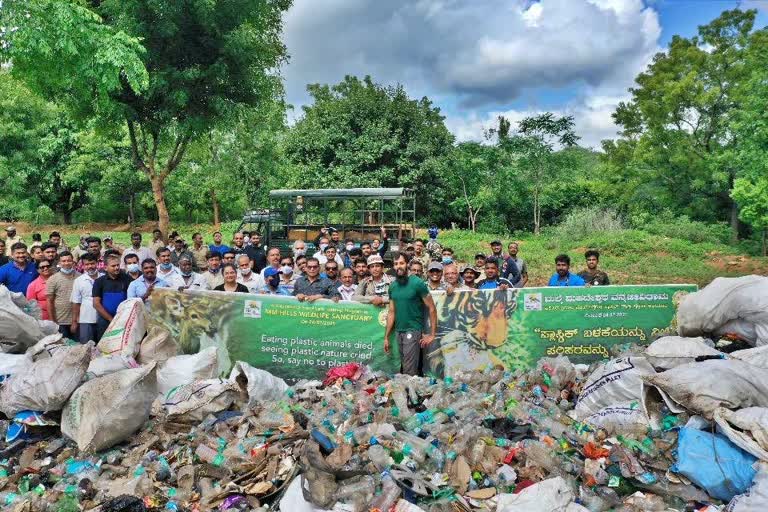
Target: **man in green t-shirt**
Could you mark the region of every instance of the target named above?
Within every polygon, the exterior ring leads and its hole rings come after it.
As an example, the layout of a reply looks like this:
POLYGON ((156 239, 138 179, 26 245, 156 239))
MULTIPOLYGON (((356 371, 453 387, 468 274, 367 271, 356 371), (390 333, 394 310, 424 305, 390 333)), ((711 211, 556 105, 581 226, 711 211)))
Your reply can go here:
POLYGON ((435 306, 425 282, 413 275, 409 275, 408 268, 408 257, 403 253, 399 253, 394 260, 394 268, 396 275, 396 280, 389 285, 389 305, 384 343, 384 351, 389 353, 389 337, 394 329, 401 359, 401 373, 409 375, 418 375, 422 365, 426 365, 428 348, 435 338, 437 322, 437 315, 435 306), (425 308, 428 312, 430 330, 430 334, 424 333, 424 318, 425 308))

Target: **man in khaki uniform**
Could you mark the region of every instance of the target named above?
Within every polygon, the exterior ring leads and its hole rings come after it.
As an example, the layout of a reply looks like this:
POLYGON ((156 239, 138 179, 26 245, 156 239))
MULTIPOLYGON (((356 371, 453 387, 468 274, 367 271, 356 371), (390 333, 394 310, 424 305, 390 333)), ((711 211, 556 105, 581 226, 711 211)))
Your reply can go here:
POLYGON ((11 256, 11 247, 16 243, 20 242, 24 242, 20 236, 17 236, 16 229, 14 226, 10 225, 6 227, 5 251, 5 255, 9 257, 11 256))

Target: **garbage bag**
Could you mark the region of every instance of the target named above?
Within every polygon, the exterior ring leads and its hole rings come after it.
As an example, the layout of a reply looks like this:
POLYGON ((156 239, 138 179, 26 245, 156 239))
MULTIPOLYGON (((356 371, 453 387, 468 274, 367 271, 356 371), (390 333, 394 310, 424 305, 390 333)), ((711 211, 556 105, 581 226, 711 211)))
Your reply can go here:
POLYGON ((688 409, 711 419, 715 409, 722 407, 733 409, 753 406, 768 407, 768 370, 759 368, 739 360, 717 359, 682 365, 658 374, 642 376, 644 380, 667 394, 672 400, 688 409))
POLYGON ((26 352, 35 362, 41 359, 50 358, 55 351, 67 346, 67 343, 62 334, 58 333, 50 335, 44 337, 31 347, 26 352))
POLYGON ((117 311, 98 344, 97 348, 105 355, 121 354, 130 357, 136 357, 139 351, 140 344, 146 333, 146 313, 144 304, 140 298, 124 300, 118 307, 117 311))
POLYGON ((80 450, 88 452, 98 452, 124 441, 141 427, 149 417, 151 405, 156 395, 156 364, 152 363, 138 368, 122 370, 109 375, 88 381, 75 391, 63 410, 61 425, 62 433, 76 442, 80 450))
POLYGON ((170 391, 177 387, 191 383, 197 380, 203 380, 217 377, 219 372, 218 368, 217 347, 210 347, 196 354, 175 356, 168 359, 158 372, 158 391, 162 396, 166 396, 170 391))
POLYGON ((614 407, 618 404, 635 402, 640 405, 643 392, 643 375, 655 375, 655 371, 647 359, 640 357, 624 357, 605 362, 590 374, 577 400, 574 412, 578 420, 582 420, 588 416, 595 414, 608 407, 614 407))
POLYGON ((262 402, 279 400, 285 393, 288 388, 288 386, 284 380, 271 374, 270 372, 255 368, 244 362, 238 361, 234 366, 230 374, 229 380, 237 383, 241 389, 247 392, 248 399, 247 406, 252 408, 257 402, 262 402))
POLYGON ((561 476, 541 481, 524 489, 516 494, 499 494, 496 512, 565 512, 568 506, 574 501, 576 496, 573 490, 561 476))
POLYGON ((712 343, 704 338, 688 338, 676 336, 667 336, 658 339, 649 345, 644 352, 645 356, 652 365, 657 368, 668 369, 684 364, 695 362, 696 357, 707 356, 723 356, 723 354, 714 348, 712 343))
POLYGON ((743 494, 751 485, 756 473, 752 466, 756 460, 754 456, 742 450, 731 442, 724 436, 682 426, 678 432, 677 461, 669 468, 673 472, 681 474, 703 489, 711 496, 726 502, 739 494, 743 494))
POLYGON ((688 336, 713 335, 718 337, 727 334, 734 334, 753 345, 761 345, 768 344, 768 278, 754 275, 735 278, 717 278, 701 290, 685 297, 678 308, 677 320, 679 335, 688 336))
POLYGON ((216 413, 228 409, 237 397, 239 388, 235 382, 218 378, 198 381, 174 388, 165 398, 163 405, 166 410, 168 418, 181 422, 200 422, 209 414, 216 413))
POLYGON ((756 407, 748 407, 734 412, 724 408, 719 408, 714 411, 714 420, 724 435, 736 445, 763 461, 768 462, 768 408, 756 407))
POLYGON ((326 509, 316 507, 311 503, 305 500, 301 486, 302 484, 302 478, 296 477, 287 488, 282 498, 279 503, 278 508, 279 512, 331 512, 326 509))
POLYGON ((44 412, 60 410, 70 396, 81 383, 90 362, 93 343, 65 347, 55 352, 53 357, 37 361, 27 366, 20 372, 8 379, 0 391, 0 410, 10 417, 22 410, 28 410, 44 412))
POLYGON ((757 464, 757 473, 753 481, 752 485, 747 492, 734 497, 728 504, 723 512, 764 512, 768 504, 768 463, 762 462, 757 464))
POLYGON ((728 356, 729 358, 742 360, 754 366, 759 366, 757 367, 768 369, 768 345, 764 345, 758 347, 731 352, 728 356))
POLYGON ((142 341, 139 350, 137 361, 141 364, 146 364, 153 361, 161 363, 179 354, 179 348, 173 338, 171 333, 167 328, 157 325, 150 327, 146 337, 142 341))
POLYGON ((24 353, 26 349, 45 336, 38 320, 23 311, 14 301, 9 290, 4 286, 0 284, 0 351, 7 353, 24 353))
POLYGON ((2 382, 11 376, 20 372, 28 365, 32 364, 32 358, 27 354, 12 354, 0 353, 0 382, 2 382))

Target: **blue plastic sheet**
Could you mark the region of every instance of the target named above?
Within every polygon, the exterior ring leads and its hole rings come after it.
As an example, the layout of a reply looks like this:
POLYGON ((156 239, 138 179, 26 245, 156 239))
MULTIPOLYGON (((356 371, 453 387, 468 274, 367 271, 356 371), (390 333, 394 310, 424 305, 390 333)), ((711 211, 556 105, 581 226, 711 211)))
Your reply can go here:
POLYGON ((684 427, 679 429, 677 453, 677 461, 670 469, 674 472, 681 474, 706 491, 710 496, 725 501, 731 500, 734 496, 744 493, 750 488, 756 473, 752 466, 756 460, 754 456, 742 450, 732 443, 724 436, 684 427))

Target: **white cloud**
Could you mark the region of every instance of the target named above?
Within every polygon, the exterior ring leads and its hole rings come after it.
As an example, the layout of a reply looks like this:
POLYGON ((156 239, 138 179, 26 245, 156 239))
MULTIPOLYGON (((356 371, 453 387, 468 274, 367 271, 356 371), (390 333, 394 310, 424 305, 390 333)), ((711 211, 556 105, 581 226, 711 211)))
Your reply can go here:
POLYGON ((591 147, 599 151, 601 140, 617 137, 617 129, 611 116, 619 102, 628 99, 623 96, 604 96, 594 95, 573 102, 561 108, 546 110, 533 109, 519 110, 496 110, 483 113, 472 112, 465 116, 448 116, 445 123, 459 141, 483 141, 485 132, 489 129, 497 126, 497 120, 499 116, 504 116, 511 122, 514 129, 519 121, 526 117, 534 116, 549 111, 559 116, 573 115, 575 124, 575 132, 581 137, 579 144, 585 147, 591 147))
POLYGON ((739 8, 744 10, 749 9, 756 9, 763 12, 768 12, 768 0, 742 0, 739 4, 739 8))
MULTIPOLYGON (((284 70, 288 101, 298 106, 308 101, 306 83, 338 83, 346 74, 369 75, 382 84, 403 83, 411 97, 427 95, 452 111, 452 129, 467 130, 473 123, 487 119, 490 110, 507 110, 510 102, 534 95, 540 88, 586 91, 609 97, 622 95, 658 48, 660 29, 657 12, 638 0, 296 0, 285 18, 285 41, 292 59, 284 70)), ((559 106, 585 115, 589 120, 577 120, 596 132, 606 130, 603 110, 592 107, 589 101, 559 106)))

